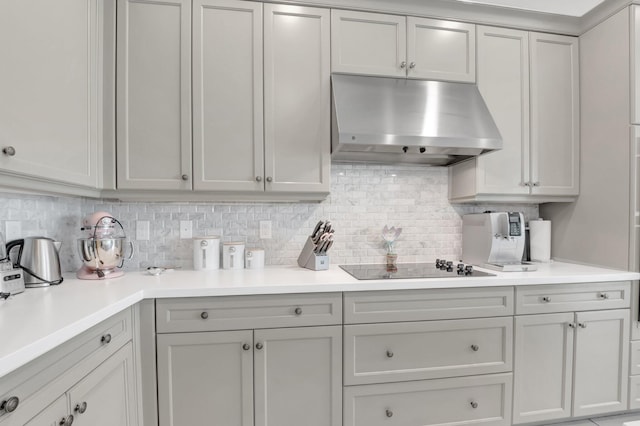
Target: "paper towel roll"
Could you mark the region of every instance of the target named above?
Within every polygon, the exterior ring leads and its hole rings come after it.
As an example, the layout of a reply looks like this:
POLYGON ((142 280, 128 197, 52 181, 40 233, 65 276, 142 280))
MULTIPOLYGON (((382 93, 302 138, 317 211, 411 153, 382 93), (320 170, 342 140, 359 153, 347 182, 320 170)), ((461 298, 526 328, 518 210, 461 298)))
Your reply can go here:
POLYGON ((551 230, 551 221, 547 220, 533 220, 529 222, 530 250, 530 257, 532 261, 541 262, 550 262, 551 230))

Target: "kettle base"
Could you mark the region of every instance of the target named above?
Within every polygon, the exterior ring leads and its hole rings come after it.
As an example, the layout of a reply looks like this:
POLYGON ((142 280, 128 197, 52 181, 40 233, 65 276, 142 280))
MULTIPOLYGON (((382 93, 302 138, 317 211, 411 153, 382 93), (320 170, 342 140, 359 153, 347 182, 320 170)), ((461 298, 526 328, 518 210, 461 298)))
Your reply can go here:
POLYGON ((77 271, 76 275, 78 279, 89 280, 103 280, 115 278, 120 277, 124 275, 124 271, 118 269, 108 270, 101 270, 102 274, 98 274, 98 270, 89 268, 84 266, 77 271))

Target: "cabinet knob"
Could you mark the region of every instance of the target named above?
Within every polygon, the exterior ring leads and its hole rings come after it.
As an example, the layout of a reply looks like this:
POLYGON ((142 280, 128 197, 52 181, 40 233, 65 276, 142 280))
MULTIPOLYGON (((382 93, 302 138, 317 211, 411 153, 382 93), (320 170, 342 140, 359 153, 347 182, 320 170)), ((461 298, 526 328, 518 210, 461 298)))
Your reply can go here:
POLYGON ((256 349, 260 350, 263 349, 263 344, 261 343, 257 343, 256 345, 256 349))
POLYGON ((14 411, 18 408, 19 402, 19 398, 16 396, 12 396, 6 400, 1 403, 0 404, 0 411, 5 411, 6 413, 10 413, 14 411))
POLYGON ((294 311, 295 315, 301 315, 303 312, 302 308, 298 307, 296 307, 294 311))
POLYGON ((14 147, 10 146, 6 147, 5 146, 2 150, 3 154, 9 156, 14 156, 16 153, 16 151, 14 147))
POLYGON ((574 323, 568 323, 568 327, 570 328, 574 328, 574 329, 576 328, 576 324, 574 323))
POLYGON ((547 296, 544 296, 540 299, 544 302, 547 303, 551 302, 551 298, 547 296))
POLYGON ((526 182, 522 183, 523 186, 527 187, 531 187, 531 182, 526 182))
POLYGON ((258 182, 261 182, 262 180, 262 176, 256 176, 255 180, 258 182))
POLYGON ((112 338, 111 334, 106 334, 101 337, 101 343, 105 344, 109 344, 111 342, 112 338))
POLYGON ((532 186, 533 185, 535 187, 540 186, 540 182, 539 181, 533 182, 532 186))
POLYGON ((471 404, 471 407, 475 409, 478 408, 478 404, 479 406, 478 402, 475 401, 471 401, 470 406, 471 404))
POLYGON ((246 351, 250 350, 251 346, 247 343, 245 343, 244 345, 243 343, 242 349, 246 351))
POLYGON ((477 352, 479 350, 479 346, 475 344, 473 344, 472 343, 471 348, 474 352, 477 352))
POLYGON ((74 409, 74 411, 80 414, 81 414, 85 413, 87 409, 87 405, 86 401, 84 401, 81 403, 76 405, 74 409))
POLYGON ((202 312, 200 315, 201 318, 207 320, 209 316, 208 312, 204 311, 206 312, 202 312))
POLYGON ((394 355, 393 351, 389 350, 387 350, 386 355, 388 358, 392 358, 394 355))
POLYGON ((184 181, 188 181, 189 179, 189 175, 185 174, 184 173, 181 177, 182 180, 184 181))
POLYGON ((406 61, 402 61, 400 64, 400 68, 403 69, 405 69, 407 64, 406 61))
POLYGON ((387 409, 385 412, 386 416, 390 418, 391 417, 393 416, 393 412, 391 410, 387 409))
POLYGON ((587 323, 578 323, 578 325, 579 327, 585 329, 583 328, 587 328, 587 323))
POLYGON ((65 418, 64 417, 60 420, 59 425, 62 426, 70 426, 72 425, 74 421, 74 416, 72 415, 70 415, 65 418))
POLYGON ((415 62, 411 62, 409 66, 410 69, 414 69, 416 67, 416 63, 415 62))
POLYGON ((599 298, 604 299, 608 299, 609 297, 610 296, 606 293, 600 293, 599 296, 599 298))
POLYGON ((266 182, 270 182, 269 183, 273 181, 272 177, 271 176, 267 176, 266 178, 266 182))

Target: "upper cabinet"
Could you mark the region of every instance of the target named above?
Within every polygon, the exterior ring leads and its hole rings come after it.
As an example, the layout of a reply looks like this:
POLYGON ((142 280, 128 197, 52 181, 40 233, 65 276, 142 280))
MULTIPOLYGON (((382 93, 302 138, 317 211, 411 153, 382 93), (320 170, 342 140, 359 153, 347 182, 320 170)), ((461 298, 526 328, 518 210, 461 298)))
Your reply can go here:
POLYGON ((194 0, 192 9, 190 1, 120 0, 118 23, 118 106, 119 110, 117 151, 118 167, 118 189, 149 190, 193 190, 221 198, 274 196, 321 199, 329 192, 330 163, 330 16, 327 9, 275 5, 233 0, 194 0))
POLYGON ((100 59, 103 45, 100 20, 103 4, 97 0, 61 0, 53 2, 45 0, 24 1, 20 0, 3 0, 0 4, 0 55, 2 59, 0 87, 0 172, 4 185, 21 188, 97 196, 102 185, 102 169, 99 152, 102 148, 102 139, 99 132, 102 97, 100 59))
POLYGON ((333 72, 381 76, 466 82, 474 82, 476 78, 475 62, 476 32, 475 25, 450 21, 363 12, 332 10, 331 51, 333 72))
POLYGON ((478 27, 478 87, 503 137, 503 149, 451 166, 449 170, 450 181, 449 198, 453 202, 493 201, 534 202, 569 201, 579 194, 579 165, 578 38, 490 27, 478 27))
POLYGON ((118 0, 117 39, 117 188, 122 189, 191 189, 191 11, 190 0, 118 0))

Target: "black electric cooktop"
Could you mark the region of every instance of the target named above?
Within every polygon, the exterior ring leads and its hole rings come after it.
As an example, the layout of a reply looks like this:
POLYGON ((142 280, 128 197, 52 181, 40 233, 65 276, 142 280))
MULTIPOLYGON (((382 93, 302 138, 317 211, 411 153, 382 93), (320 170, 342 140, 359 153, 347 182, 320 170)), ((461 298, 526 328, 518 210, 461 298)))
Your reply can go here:
POLYGON ((357 279, 362 280, 393 279, 443 278, 494 276, 496 275, 476 270, 470 265, 465 265, 461 263, 457 263, 442 261, 437 261, 438 265, 430 263, 399 263, 394 266, 389 266, 382 264, 338 265, 345 271, 357 279))

